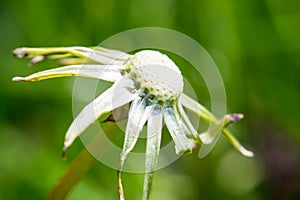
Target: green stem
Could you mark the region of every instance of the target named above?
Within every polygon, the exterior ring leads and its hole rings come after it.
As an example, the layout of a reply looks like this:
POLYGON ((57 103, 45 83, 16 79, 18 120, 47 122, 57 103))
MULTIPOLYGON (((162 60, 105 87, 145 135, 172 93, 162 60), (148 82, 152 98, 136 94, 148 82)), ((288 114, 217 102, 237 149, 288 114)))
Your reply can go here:
MULTIPOLYGON (((91 142, 88 147, 83 149, 82 151, 70 165, 63 175, 57 183, 52 189, 50 193, 47 198, 47 200, 65 200, 70 192, 97 161, 89 152, 87 149, 94 150, 97 148, 98 154, 100 149, 100 151, 104 152, 107 146, 99 144, 99 139, 100 141, 99 135, 101 134, 97 134, 97 135, 91 142), (101 149, 98 148, 101 146, 101 149)), ((102 127, 104 133, 108 133, 112 134, 111 139, 116 139, 120 132, 117 128, 114 123, 107 123, 102 127)))
POLYGON ((74 187, 90 169, 96 162, 96 160, 85 148, 71 164, 65 172, 64 174, 59 181, 54 187, 47 198, 47 200, 62 200, 66 199, 67 196, 74 187), (86 163, 83 166, 82 163, 86 163))

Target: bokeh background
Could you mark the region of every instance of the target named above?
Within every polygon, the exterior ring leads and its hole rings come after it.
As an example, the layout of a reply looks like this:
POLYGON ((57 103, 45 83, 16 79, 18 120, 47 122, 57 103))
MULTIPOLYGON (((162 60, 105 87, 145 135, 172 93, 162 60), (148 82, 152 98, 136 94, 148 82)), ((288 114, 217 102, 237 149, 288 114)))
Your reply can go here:
MULTIPOLYGON (((244 120, 231 127, 234 134, 248 147, 256 152, 256 157, 252 159, 242 157, 234 151, 225 138, 221 137, 212 153, 204 159, 199 159, 196 151, 191 155, 185 155, 170 166, 157 172, 155 176, 153 199, 177 200, 216 200, 221 199, 242 200, 287 200, 300 199, 300 111, 299 107, 300 91, 300 1, 296 0, 189 0, 185 1, 167 0, 114 0, 110 1, 90 0, 75 1, 43 0, 1 0, 0 5, 0 193, 0 200, 17 199, 44 199, 69 165, 84 146, 77 140, 70 150, 66 161, 61 160, 61 151, 64 134, 72 119, 72 94, 73 78, 58 79, 33 83, 12 83, 11 78, 17 75, 27 75, 40 70, 58 66, 55 62, 46 61, 34 67, 27 67, 28 60, 14 59, 11 52, 14 48, 24 46, 66 46, 79 45, 92 46, 119 32, 136 27, 155 26, 177 30, 197 40, 210 54, 216 63, 223 77, 227 93, 228 112, 242 112, 246 116, 244 120)), ((116 171, 98 163, 87 174, 72 192, 67 199, 117 199, 117 182, 116 171)), ((125 174, 125 185, 128 199, 140 199, 142 193, 143 175, 133 174, 125 174)), ((204 96, 203 101, 208 101, 204 96)))

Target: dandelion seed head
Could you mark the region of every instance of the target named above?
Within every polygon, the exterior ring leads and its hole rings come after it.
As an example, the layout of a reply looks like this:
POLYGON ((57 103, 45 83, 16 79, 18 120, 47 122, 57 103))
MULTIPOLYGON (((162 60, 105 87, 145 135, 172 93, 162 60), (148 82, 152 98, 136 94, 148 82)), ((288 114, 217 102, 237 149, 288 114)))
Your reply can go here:
POLYGON ((183 78, 179 69, 173 61, 165 55, 157 51, 148 50, 144 50, 135 54, 130 60, 128 64, 128 68, 130 69, 130 75, 135 82, 139 89, 145 92, 149 95, 153 96, 156 101, 164 101, 162 102, 172 101, 178 98, 183 91, 183 78))
POLYGON ((123 146, 118 167, 118 177, 119 195, 120 199, 125 199, 122 181, 122 174, 125 162, 138 141, 142 129, 147 123, 147 137, 145 157, 145 166, 144 170, 145 174, 143 195, 143 199, 149 199, 151 191, 153 173, 157 168, 159 157, 163 125, 165 123, 175 145, 175 154, 190 153, 195 146, 195 142, 202 144, 199 154, 201 158, 208 154, 213 147, 219 137, 221 130, 235 148, 245 156, 252 157, 254 153, 244 148, 239 142, 226 128, 227 125, 239 121, 244 115, 235 113, 226 115, 224 119, 218 119, 209 111, 203 106, 183 93, 183 88, 184 84, 181 72, 174 62, 167 56, 157 51, 149 50, 142 50, 133 55, 115 50, 106 49, 101 47, 92 47, 92 48, 76 46, 77 47, 31 48, 18 48, 12 53, 19 58, 30 57, 32 65, 45 59, 67 59, 67 66, 46 70, 24 77, 14 77, 12 81, 36 81, 53 78, 69 76, 77 76, 100 79, 107 81, 114 82, 114 84, 88 104, 84 108, 77 116, 68 128, 65 138, 63 150, 63 155, 77 137, 79 137, 90 125, 106 114, 122 108, 130 103, 130 107, 127 116, 126 109, 124 117, 128 116, 123 146), (199 134, 187 115, 186 110, 193 112, 205 121, 210 124, 208 131, 199 134), (81 61, 88 58, 91 63, 83 64, 78 64, 78 59, 81 61), (79 57, 75 61, 73 57, 79 57))

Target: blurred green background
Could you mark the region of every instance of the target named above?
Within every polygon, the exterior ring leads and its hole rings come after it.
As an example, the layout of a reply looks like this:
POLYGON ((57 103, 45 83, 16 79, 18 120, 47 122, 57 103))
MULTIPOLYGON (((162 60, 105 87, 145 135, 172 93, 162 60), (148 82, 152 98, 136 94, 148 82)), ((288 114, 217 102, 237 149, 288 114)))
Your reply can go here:
MULTIPOLYGON (((155 176, 153 199, 176 200, 214 200, 219 199, 242 200, 255 200, 276 199, 285 200, 300 199, 300 105, 300 0, 189 0, 185 1, 167 0, 117 0, 109 1, 87 0, 80 1, 38 0, 1 0, 0 5, 0 137, 0 200, 15 199, 44 199, 69 165, 84 146, 77 140, 70 150, 67 161, 61 160, 61 150, 65 131, 72 120, 72 90, 73 78, 58 79, 33 83, 12 83, 11 78, 18 75, 27 75, 40 70, 57 66, 55 62, 44 62, 32 68, 27 67, 28 60, 14 59, 11 52, 15 47, 30 46, 70 46, 75 45, 92 46, 121 31, 137 27, 154 26, 169 28, 179 31, 198 41, 211 55, 222 74, 227 91, 228 111, 245 113, 245 119, 231 128, 240 141, 256 153, 255 159, 244 158, 234 151, 225 138, 221 137, 212 153, 204 159, 199 159, 196 151, 191 155, 184 156, 168 167, 157 172, 155 176)), ((76 187, 68 199, 117 199, 117 183, 116 172, 98 162, 76 187)), ((141 199, 143 175, 126 174, 124 182, 128 199, 141 199)))

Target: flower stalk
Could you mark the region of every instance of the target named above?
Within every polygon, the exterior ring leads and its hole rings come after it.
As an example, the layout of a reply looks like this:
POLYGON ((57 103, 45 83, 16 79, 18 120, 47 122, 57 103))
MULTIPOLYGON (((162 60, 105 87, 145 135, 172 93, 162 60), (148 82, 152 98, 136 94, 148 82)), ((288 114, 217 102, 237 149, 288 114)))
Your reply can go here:
POLYGON ((132 55, 120 51, 107 49, 100 47, 78 47, 36 48, 18 48, 12 53, 19 58, 31 58, 30 64, 33 65, 45 59, 58 59, 67 66, 61 67, 40 72, 24 77, 14 77, 12 81, 23 81, 30 82, 43 80, 53 78, 71 76, 79 76, 104 80, 113 83, 111 87, 101 94, 85 107, 74 120, 66 133, 63 151, 64 152, 68 149, 76 138, 90 125, 103 115, 121 107, 126 104, 131 103, 128 115, 128 120, 125 132, 125 136, 119 164, 118 177, 118 186, 119 196, 121 200, 125 200, 125 195, 122 182, 122 174, 125 163, 129 155, 137 142, 143 126, 147 123, 147 136, 145 170, 145 174, 143 194, 143 199, 146 200, 150 199, 151 189, 153 178, 153 174, 156 168, 160 148, 162 127, 164 121, 175 144, 175 154, 191 153, 196 141, 201 146, 199 156, 201 158, 205 156, 211 151, 222 132, 237 151, 245 156, 252 157, 254 154, 250 151, 246 150, 228 130, 227 126, 244 118, 242 114, 229 114, 221 119, 217 119, 212 113, 199 103, 183 93, 183 78, 181 72, 174 62, 165 55, 157 51, 148 50, 144 50, 132 55), (195 113, 202 119, 209 124, 208 130, 203 133, 199 133, 187 116, 187 111, 195 113), (79 63, 84 61, 84 65, 79 63))
MULTIPOLYGON (((100 154, 105 151, 106 145, 98 134, 97 134, 93 140, 88 144, 87 148, 84 148, 81 152, 70 165, 64 173, 63 175, 57 183, 52 189, 47 198, 47 200, 62 200, 66 199, 69 194, 83 177, 92 167, 97 161, 95 157, 90 154, 90 152, 96 151, 100 154)), ((117 128, 114 123, 103 123, 102 128, 103 132, 109 132, 112 140, 117 139, 121 133, 121 130, 117 128)))

